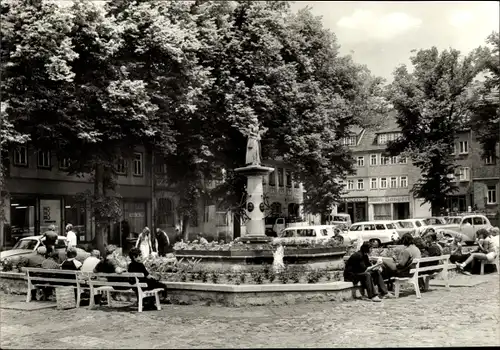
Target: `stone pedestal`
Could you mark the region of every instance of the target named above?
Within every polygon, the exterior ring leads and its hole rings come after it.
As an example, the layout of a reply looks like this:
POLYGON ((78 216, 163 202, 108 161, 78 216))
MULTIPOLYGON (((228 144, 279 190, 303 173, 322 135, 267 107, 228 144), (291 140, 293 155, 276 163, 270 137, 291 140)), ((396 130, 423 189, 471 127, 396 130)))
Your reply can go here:
POLYGON ((246 211, 248 218, 246 225, 246 235, 242 237, 242 239, 251 243, 263 243, 269 241, 269 239, 265 234, 264 209, 263 192, 263 184, 262 177, 270 173, 275 169, 270 167, 265 167, 258 165, 251 165, 241 168, 234 169, 238 172, 247 177, 247 188, 246 211))

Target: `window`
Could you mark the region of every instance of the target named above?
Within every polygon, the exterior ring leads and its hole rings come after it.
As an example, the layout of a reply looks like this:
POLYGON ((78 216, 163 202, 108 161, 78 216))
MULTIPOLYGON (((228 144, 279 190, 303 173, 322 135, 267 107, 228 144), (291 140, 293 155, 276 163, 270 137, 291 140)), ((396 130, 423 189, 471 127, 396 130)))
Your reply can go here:
POLYGON ((64 158, 59 161, 59 168, 63 170, 65 170, 69 168, 71 164, 71 160, 68 158, 64 158))
POLYGON ((464 154, 468 153, 468 142, 466 141, 460 141, 459 144, 459 150, 460 154, 464 154))
POLYGON ((19 166, 28 166, 27 148, 24 146, 20 146, 15 149, 13 155, 13 161, 14 165, 19 166))
POLYGON ((381 157, 381 164, 384 165, 388 165, 390 162, 390 157, 381 157))
POLYGON ((384 225, 382 224, 375 224, 376 231, 377 230, 384 230, 386 229, 384 225))
POLYGON ((349 136, 351 137, 347 137, 343 138, 342 143, 343 145, 350 146, 355 146, 357 143, 357 137, 355 136, 349 136))
POLYGON ((390 187, 393 188, 397 188, 397 177, 391 177, 390 180, 390 187))
POLYGON ((350 190, 354 189, 354 181, 352 180, 348 180, 347 183, 347 189, 350 190))
POLYGON ((126 174, 127 172, 127 163, 125 159, 121 158, 117 160, 116 169, 116 173, 119 174, 126 174))
POLYGON ((269 185, 271 186, 275 186, 276 184, 275 171, 272 171, 269 176, 269 185))
MULTIPOLYGON (((174 226, 175 222, 174 217, 174 210, 173 201, 169 198, 159 198, 157 202, 157 216, 158 224, 163 226, 174 226)), ((206 208, 210 208, 207 205, 206 208)), ((209 215, 207 214, 207 220, 209 215)))
POLYGON ((495 156, 491 155, 489 156, 488 156, 484 158, 485 164, 486 165, 494 165, 495 163, 495 156))
POLYGON ((292 177, 291 172, 290 170, 286 170, 286 186, 290 188, 292 187, 292 177))
POLYGON ((387 134, 379 134, 378 136, 377 143, 380 145, 386 144, 387 142, 387 134))
POLYGON ((387 188, 387 178, 381 178, 380 181, 380 188, 383 189, 387 188))
POLYGON ((216 212, 216 226, 219 227, 228 226, 229 224, 227 212, 216 212))
POLYGON ((467 167, 463 167, 459 169, 459 180, 462 181, 468 181, 470 178, 469 172, 470 174, 470 169, 467 167))
POLYGON ((375 225, 373 224, 365 224, 364 227, 364 231, 370 231, 375 230, 375 225))
POLYGON ((357 189, 360 190, 364 189, 364 180, 362 179, 358 179, 357 182, 357 189))
POLYGON ((407 158, 405 157, 400 157, 399 159, 399 163, 402 164, 407 164, 407 158))
POLYGON ((349 231, 361 231, 362 227, 362 225, 352 225, 349 229, 349 231))
POLYGON ((284 185, 284 169, 282 168, 278 168, 278 183, 279 187, 283 187, 284 185))
POLYGON ((362 167, 364 166, 364 157, 362 156, 358 157, 357 158, 357 166, 362 167))
POLYGON ((494 186, 488 186, 487 191, 487 204, 496 204, 497 202, 497 194, 496 187, 494 186))
POLYGON ((37 154, 37 166, 40 168, 50 168, 51 166, 51 156, 50 151, 38 151, 37 154))
POLYGON ((456 143, 453 143, 452 150, 452 151, 451 155, 455 155, 457 152, 457 148, 456 143))
POLYGON ((386 223, 387 229, 391 229, 395 230, 396 228, 394 224, 390 223, 388 223, 387 225, 386 223))
POLYGON ((135 176, 143 176, 143 154, 141 153, 134 153, 134 160, 133 165, 134 163, 133 174, 135 176))
POLYGON ((402 176, 401 178, 400 176, 400 187, 402 188, 406 188, 408 185, 408 180, 406 176, 402 176))
POLYGON ((398 163, 397 158, 398 157, 394 156, 392 157, 391 158, 391 164, 397 164, 398 163))
POLYGON ((370 183, 370 188, 372 189, 376 189, 377 187, 377 178, 371 178, 370 183))
POLYGON ((485 225, 486 223, 483 218, 478 216, 479 217, 473 217, 473 224, 476 225, 485 225))
POLYGON ((377 165, 377 154, 374 154, 370 155, 370 165, 374 166, 377 165))
POLYGON ((294 182, 294 188, 298 188, 296 189, 300 188, 300 184, 299 180, 296 176, 295 173, 292 178, 294 182))

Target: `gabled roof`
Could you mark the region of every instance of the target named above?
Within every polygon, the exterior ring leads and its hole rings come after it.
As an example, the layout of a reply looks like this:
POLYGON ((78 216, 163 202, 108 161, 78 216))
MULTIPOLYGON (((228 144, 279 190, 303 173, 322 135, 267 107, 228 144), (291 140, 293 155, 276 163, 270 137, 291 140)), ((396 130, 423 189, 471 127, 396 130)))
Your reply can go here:
POLYGON ((380 134, 385 133, 400 132, 401 130, 397 124, 396 121, 394 112, 391 112, 381 123, 378 127, 371 129, 365 129, 361 135, 356 146, 351 146, 350 149, 354 152, 363 152, 372 150, 381 151, 386 149, 386 145, 378 145, 376 141, 377 141, 377 135, 380 134))

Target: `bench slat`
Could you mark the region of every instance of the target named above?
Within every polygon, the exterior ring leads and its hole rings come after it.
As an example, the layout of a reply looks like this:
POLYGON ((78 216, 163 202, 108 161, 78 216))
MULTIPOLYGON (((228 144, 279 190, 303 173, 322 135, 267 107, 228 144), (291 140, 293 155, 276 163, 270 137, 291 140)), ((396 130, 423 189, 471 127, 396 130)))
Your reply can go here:
POLYGON ((424 262, 429 262, 442 260, 446 260, 450 258, 450 255, 442 255, 440 256, 428 257, 417 259, 415 259, 415 263, 417 260, 420 261, 421 263, 424 262))
MULTIPOLYGON (((419 267, 418 269, 419 274, 421 272, 429 271, 440 270, 444 270, 444 265, 442 264, 440 265, 429 266, 423 267, 419 267)), ((417 271, 416 269, 412 269, 411 271, 410 269, 410 273, 414 273, 417 271)))
POLYGON ((34 273, 49 274, 58 274, 75 275, 79 271, 69 270, 47 269, 35 268, 26 268, 26 271, 29 273, 36 272, 34 273))
MULTIPOLYGON (((132 273, 125 272, 121 273, 92 273, 91 276, 100 277, 144 277, 144 274, 142 273, 132 273)), ((84 272, 79 272, 82 273, 84 272)))
MULTIPOLYGON (((137 286, 136 284, 132 284, 128 282, 114 282, 104 281, 93 280, 89 281, 89 285, 91 285, 94 287, 103 286, 122 287, 136 288, 137 286)), ((138 283, 141 288, 147 287, 147 283, 138 283)))
POLYGON ((76 285, 76 280, 74 279, 55 278, 44 277, 31 277, 30 279, 32 283, 32 285, 34 281, 55 282, 61 282, 70 283, 76 285))

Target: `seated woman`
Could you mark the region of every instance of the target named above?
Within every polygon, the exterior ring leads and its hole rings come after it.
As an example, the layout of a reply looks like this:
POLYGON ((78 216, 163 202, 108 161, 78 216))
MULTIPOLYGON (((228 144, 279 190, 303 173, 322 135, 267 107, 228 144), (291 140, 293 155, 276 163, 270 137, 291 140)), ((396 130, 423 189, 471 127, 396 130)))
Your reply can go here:
POLYGON ((420 250, 416 247, 414 243, 414 239, 410 233, 405 233, 400 240, 400 244, 404 244, 405 249, 401 251, 397 258, 383 258, 383 270, 382 274, 384 277, 384 279, 388 279, 392 277, 405 277, 409 275, 409 272, 414 259, 418 259, 421 258, 421 254, 420 250))
POLYGON ((495 244, 492 239, 488 230, 484 229, 479 229, 476 234, 478 239, 478 249, 469 256, 465 262, 456 264, 458 270, 464 273, 465 267, 474 261, 474 259, 482 260, 486 260, 489 262, 493 262, 497 255, 497 250, 495 244))
POLYGON ((360 282, 363 289, 365 289, 369 298, 375 302, 380 302, 381 300, 375 292, 374 287, 376 284, 382 297, 392 297, 392 294, 389 293, 380 272, 377 268, 373 268, 369 260, 369 256, 371 249, 371 245, 368 241, 361 245, 360 250, 352 254, 347 261, 344 272, 344 280, 356 284, 360 282))
POLYGON ((453 241, 449 244, 450 254, 450 262, 453 263, 461 263, 467 260, 467 258, 472 254, 465 254, 463 251, 462 238, 459 236, 454 236, 453 241))
POLYGON ((151 275, 147 270, 145 266, 142 261, 142 257, 141 250, 137 248, 132 248, 129 253, 129 256, 132 262, 128 266, 128 273, 143 273, 145 277, 139 279, 139 283, 146 283, 147 287, 141 289, 146 290, 150 290, 158 288, 163 288, 163 298, 166 298, 167 293, 167 289, 166 285, 160 282, 151 275))

